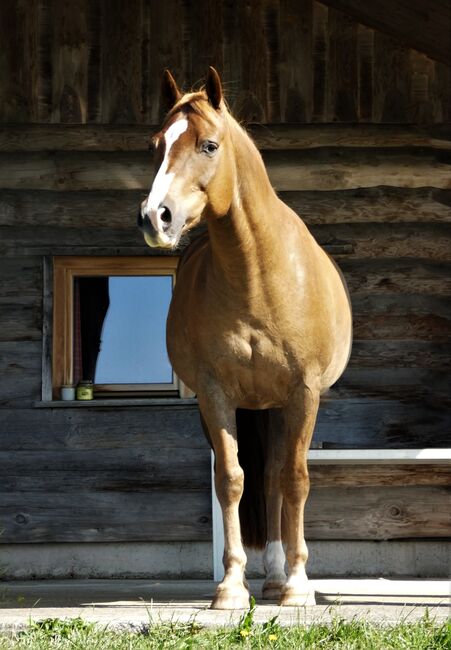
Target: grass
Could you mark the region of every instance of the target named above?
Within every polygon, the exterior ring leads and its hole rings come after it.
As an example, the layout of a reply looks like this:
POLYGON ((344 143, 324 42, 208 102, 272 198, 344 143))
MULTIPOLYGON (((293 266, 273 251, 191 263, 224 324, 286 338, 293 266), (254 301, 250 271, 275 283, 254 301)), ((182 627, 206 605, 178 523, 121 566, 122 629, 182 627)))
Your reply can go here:
POLYGON ((307 626, 281 627, 276 616, 263 625, 254 623, 255 600, 234 628, 203 628, 194 622, 187 624, 176 623, 151 624, 144 629, 136 631, 110 630, 85 621, 80 618, 70 620, 50 619, 31 623, 26 630, 12 634, 0 634, 0 650, 60 650, 65 649, 78 650, 130 650, 171 649, 176 650, 205 649, 211 650, 256 649, 333 650, 451 650, 451 623, 438 623, 427 614, 419 621, 412 623, 401 621, 395 625, 377 625, 361 620, 346 621, 338 616, 328 623, 317 623, 307 626))

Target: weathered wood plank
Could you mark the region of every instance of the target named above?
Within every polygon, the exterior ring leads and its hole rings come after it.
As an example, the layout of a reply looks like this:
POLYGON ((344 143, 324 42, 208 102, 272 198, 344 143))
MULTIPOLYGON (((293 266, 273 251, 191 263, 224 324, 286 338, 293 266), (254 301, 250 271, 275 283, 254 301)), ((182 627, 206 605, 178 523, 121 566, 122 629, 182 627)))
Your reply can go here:
POLYGON ((424 397, 421 401, 374 398, 363 396, 354 398, 323 400, 321 405, 313 438, 313 444, 325 448, 385 448, 448 447, 451 422, 448 404, 424 397), (425 417, 428 423, 425 428, 425 417))
POLYGON ((358 84, 357 59, 357 24, 344 14, 329 8, 328 17, 329 45, 327 67, 327 92, 326 115, 328 121, 356 122, 358 117, 357 106, 358 84))
MULTIPOLYGON (((378 149, 373 150, 324 148, 319 150, 291 151, 267 151, 264 156, 271 181, 278 191, 301 190, 334 190, 385 185, 408 188, 429 186, 444 189, 451 189, 451 159, 448 153, 425 149, 415 151, 378 149)), ((150 154, 142 153, 59 152, 54 154, 44 153, 0 153, 0 189, 76 190, 137 189, 148 190, 153 174, 150 154)))
MULTIPOLYGON (((223 33, 224 29, 223 20, 223 3, 215 0, 186 0, 186 20, 188 32, 185 36, 187 46, 189 50, 187 58, 188 70, 186 76, 196 88, 204 80, 210 66, 215 67, 222 76, 223 72, 223 33)), ((180 49, 180 42, 177 46, 180 49)))
POLYGON ((413 48, 449 65, 451 58, 451 44, 449 36, 451 29, 451 9, 448 2, 430 2, 426 0, 415 0, 415 2, 404 2, 400 0, 380 0, 376 3, 362 3, 358 0, 321 0, 324 4, 344 12, 357 21, 381 31, 404 43, 408 47, 413 48))
POLYGON ((0 122, 30 122, 38 119, 39 55, 38 56, 39 4, 38 0, 3 0, 0 4, 0 38, 2 45, 0 53, 0 77, 2 81, 0 89, 0 122))
POLYGON ((357 292, 374 294, 401 293, 451 296, 451 265, 446 262, 414 258, 398 259, 375 258, 369 259, 346 259, 342 256, 340 263, 340 268, 344 273, 348 287, 352 295, 357 292))
POLYGON ((409 61, 409 52, 396 40, 386 35, 376 31, 374 35, 374 65, 373 69, 374 75, 373 98, 373 120, 377 122, 390 122, 400 123, 413 121, 412 109, 409 99, 410 68, 409 61))
POLYGON ((88 31, 88 5, 87 0, 78 0, 68 3, 53 0, 51 8, 52 28, 52 106, 51 122, 64 123, 84 123, 87 119, 88 97, 88 65, 90 45, 88 31))
POLYGON ((174 453, 174 449, 163 444, 158 448, 141 447, 97 450, 27 451, 0 452, 0 460, 2 464, 2 475, 0 479, 0 492, 75 492, 79 491, 144 492, 151 490, 167 490, 209 491, 211 484, 210 471, 211 465, 210 454, 207 449, 191 448, 183 448, 174 453))
POLYGON ((374 31, 362 25, 357 25, 357 32, 358 68, 358 116, 359 122, 371 122, 372 118, 373 98, 373 71, 374 49, 374 31))
POLYGON ((15 405, 19 407, 24 407, 40 397, 41 375, 41 341, 17 341, 0 342, 0 406, 9 405, 15 405))
POLYGON ((154 124, 159 123, 166 110, 161 104, 161 98, 160 93, 162 74, 165 69, 170 69, 178 84, 183 88, 187 81, 184 69, 185 48, 184 37, 184 28, 186 28, 186 15, 182 0, 168 0, 163 2, 155 2, 145 3, 145 10, 148 14, 145 57, 146 61, 144 68, 146 93, 145 98, 145 108, 148 121, 154 124))
MULTIPOLYGON (((451 380, 449 370, 414 368, 394 368, 390 367, 378 368, 354 368, 349 366, 341 378, 326 395, 323 399, 331 399, 356 398, 402 400, 424 405, 424 413, 428 410, 431 401, 435 407, 448 403, 451 392, 451 380)), ((420 447, 426 446, 425 440, 419 442, 420 447)), ((449 435, 448 440, 443 446, 449 446, 449 435)))
POLYGON ((78 490, 68 494, 27 492, 12 494, 0 494, 0 526, 2 530, 1 543, 55 542, 136 541, 191 541, 211 539, 211 497, 208 491, 203 492, 181 491, 171 492, 149 491, 145 493, 112 493, 108 491, 89 493, 78 490))
POLYGON ((363 489, 362 487, 352 488, 313 488, 307 501, 305 517, 306 539, 371 539, 376 540, 416 538, 432 538, 449 537, 451 533, 451 522, 449 516, 451 505, 451 492, 449 487, 387 487, 363 489))
MULTIPOLYGON (((281 192, 280 197, 309 225, 349 223, 404 222, 451 222, 451 190, 438 190, 431 188, 410 189, 380 187, 354 190, 330 191, 281 192)), ((135 226, 137 208, 144 197, 142 190, 95 190, 79 192, 61 192, 49 190, 0 190, 0 226, 40 226, 75 227, 79 226, 82 213, 84 228, 100 228, 127 229, 135 226)))
MULTIPOLYGON (((449 224, 437 223, 366 224, 360 223, 310 226, 312 233, 320 244, 331 253, 338 255, 338 259, 390 258, 397 259, 411 256, 413 252, 417 259, 450 261, 451 247, 451 229, 449 224)), ((42 225, 34 229, 27 229, 11 226, 0 226, 0 251, 16 250, 24 255, 26 251, 36 251, 35 256, 48 249, 48 254, 52 254, 52 246, 56 247, 85 246, 110 248, 114 251, 116 246, 132 247, 145 252, 145 245, 140 232, 136 227, 132 215, 128 215, 130 228, 107 228, 93 227, 80 229, 74 226, 64 228, 42 225)))
POLYGON ((253 0, 253 3, 239 2, 237 9, 238 19, 239 41, 241 52, 241 88, 235 106, 235 112, 239 120, 250 122, 266 122, 268 118, 269 95, 268 90, 269 75, 268 54, 268 47, 265 33, 264 0, 253 0))
POLYGON ((168 406, 121 407, 119 418, 117 407, 105 407, 45 409, 23 409, 18 417, 15 408, 4 408, 1 412, 2 426, 0 430, 1 450, 45 450, 49 451, 66 450, 107 450, 117 449, 130 451, 143 448, 157 452, 161 449, 168 450, 174 455, 187 453, 191 450, 209 450, 200 422, 197 406, 192 406, 167 404, 168 406))
MULTIPOLYGON (((258 147, 265 150, 308 149, 322 147, 376 147, 380 148, 423 147, 451 150, 451 128, 450 124, 408 125, 374 124, 310 124, 306 125, 274 124, 249 125, 247 129, 258 147)), ((153 134, 159 129, 157 118, 151 125, 87 124, 83 125, 37 124, 14 124, 0 125, 0 152, 68 151, 147 151, 153 134)))
POLYGON ((372 486, 400 487, 407 486, 436 486, 451 487, 451 468, 440 465, 430 465, 422 466, 417 464, 407 465, 391 465, 352 465, 352 467, 336 465, 311 465, 309 469, 310 480, 313 487, 323 488, 346 487, 356 487, 368 488, 372 486))
POLYGON ((442 342, 417 340, 409 341, 397 340, 393 341, 387 340, 376 340, 364 341, 354 338, 351 357, 349 361, 349 367, 365 367, 369 368, 390 367, 400 367, 439 368, 443 369, 451 366, 451 347, 449 341, 442 342))
POLYGON ((279 36, 280 49, 279 76, 281 118, 283 122, 310 122, 313 111, 313 68, 312 61, 313 43, 313 0, 281 0, 280 5, 279 36))
POLYGON ((328 49, 329 45, 328 36, 328 8, 316 1, 313 4, 313 112, 312 121, 322 122, 326 121, 327 84, 326 65, 328 57, 328 49))
POLYGON ((435 260, 451 261, 451 227, 449 223, 389 223, 367 224, 367 223, 311 225, 310 230, 321 245, 336 245, 347 246, 346 251, 352 251, 353 256, 360 258, 398 258, 416 256, 414 257, 435 260))
POLYGON ((142 121, 142 97, 141 93, 142 75, 142 31, 143 17, 142 8, 143 4, 141 0, 128 0, 126 4, 120 0, 102 0, 102 43, 101 54, 102 58, 100 83, 101 103, 101 117, 103 122, 112 123, 133 123, 142 121))

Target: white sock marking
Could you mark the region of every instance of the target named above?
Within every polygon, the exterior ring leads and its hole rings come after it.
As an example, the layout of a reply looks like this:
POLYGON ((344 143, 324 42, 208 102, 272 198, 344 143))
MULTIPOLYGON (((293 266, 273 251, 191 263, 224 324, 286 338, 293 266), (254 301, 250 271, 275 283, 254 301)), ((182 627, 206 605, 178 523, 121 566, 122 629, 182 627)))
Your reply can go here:
POLYGON ((281 540, 268 542, 265 549, 263 559, 266 576, 266 578, 280 579, 285 578, 285 572, 284 568, 285 564, 285 555, 281 540))

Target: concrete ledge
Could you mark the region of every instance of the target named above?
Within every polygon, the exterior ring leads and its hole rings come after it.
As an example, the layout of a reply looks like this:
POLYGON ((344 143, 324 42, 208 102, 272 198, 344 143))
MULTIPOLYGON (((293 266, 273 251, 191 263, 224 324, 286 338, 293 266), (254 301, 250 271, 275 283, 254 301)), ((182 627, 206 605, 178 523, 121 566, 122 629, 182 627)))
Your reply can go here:
MULTIPOLYGON (((134 578, 157 579, 210 579, 212 575, 212 542, 156 543, 124 543, 102 543, 30 544, 0 545, 0 575, 3 579, 16 580, 58 578, 134 578)), ((310 554, 308 572, 311 577, 360 576, 374 577, 387 576, 414 576, 422 578, 449 578, 451 563, 451 542, 440 540, 420 541, 309 541, 308 545, 310 554)), ((262 565, 261 554, 248 550, 248 576, 257 578, 262 576, 262 565)))
MULTIPOLYGON (((244 610, 226 611, 209 610, 209 606, 216 586, 213 581, 79 580, 59 580, 4 583, 0 603, 0 629, 17 630, 25 628, 30 622, 50 618, 82 618, 111 628, 142 629, 152 624, 163 622, 182 623, 195 621, 202 626, 236 625, 244 610)), ((255 615, 255 622, 263 623, 276 615, 281 625, 304 624, 315 622, 328 623, 335 615, 351 620, 356 618, 383 624, 417 620, 425 615, 427 606, 429 616, 438 622, 448 620, 451 582, 388 579, 382 580, 310 580, 316 595, 316 606, 279 608, 277 602, 260 601, 262 581, 250 581, 250 588, 258 603, 255 615)))

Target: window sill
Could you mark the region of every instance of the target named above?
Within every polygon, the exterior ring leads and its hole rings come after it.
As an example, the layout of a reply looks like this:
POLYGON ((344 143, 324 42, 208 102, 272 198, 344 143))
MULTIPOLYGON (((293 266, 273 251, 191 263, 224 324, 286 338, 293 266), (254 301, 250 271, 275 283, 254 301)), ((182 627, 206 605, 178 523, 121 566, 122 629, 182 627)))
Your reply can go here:
POLYGON ((96 399, 85 401, 80 400, 68 401, 57 400, 47 401, 36 401, 32 404, 34 408, 104 408, 115 407, 113 408, 128 407, 172 407, 197 407, 198 402, 197 398, 160 397, 156 398, 130 398, 116 399, 112 398, 104 399, 96 399))

